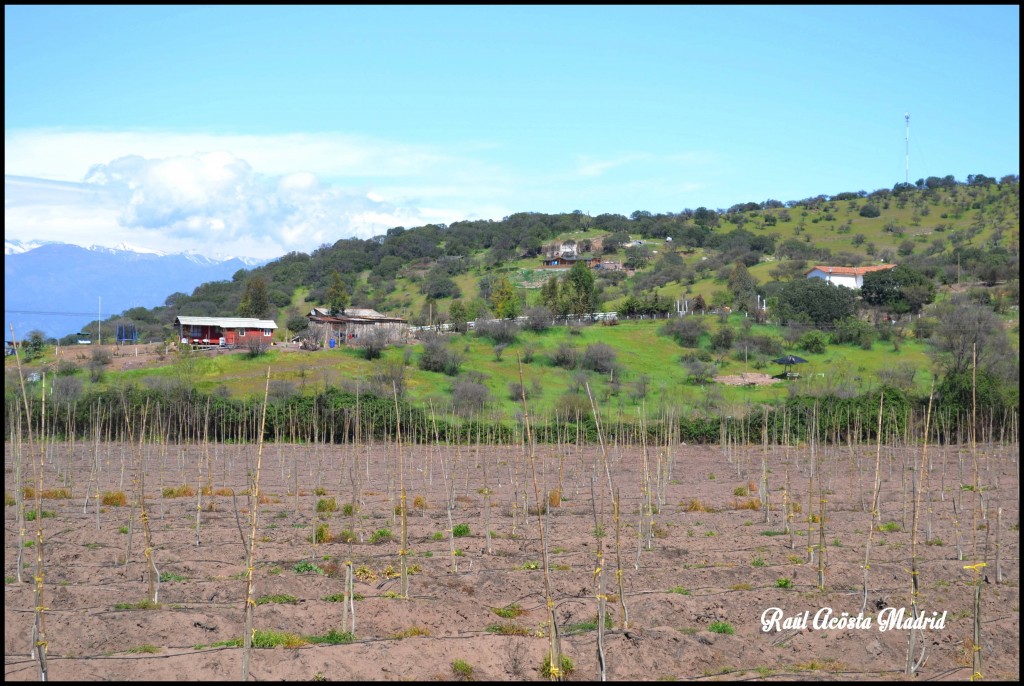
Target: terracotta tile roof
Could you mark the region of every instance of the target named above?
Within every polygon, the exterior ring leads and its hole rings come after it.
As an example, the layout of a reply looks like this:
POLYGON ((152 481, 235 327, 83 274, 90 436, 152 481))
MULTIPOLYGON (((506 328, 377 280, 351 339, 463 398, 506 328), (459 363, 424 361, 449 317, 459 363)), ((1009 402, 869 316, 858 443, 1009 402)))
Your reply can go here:
POLYGON ((842 276, 853 276, 864 275, 865 273, 890 269, 898 265, 888 265, 880 265, 860 267, 850 267, 826 266, 818 265, 808 270, 805 275, 811 273, 812 271, 819 270, 827 274, 842 276))

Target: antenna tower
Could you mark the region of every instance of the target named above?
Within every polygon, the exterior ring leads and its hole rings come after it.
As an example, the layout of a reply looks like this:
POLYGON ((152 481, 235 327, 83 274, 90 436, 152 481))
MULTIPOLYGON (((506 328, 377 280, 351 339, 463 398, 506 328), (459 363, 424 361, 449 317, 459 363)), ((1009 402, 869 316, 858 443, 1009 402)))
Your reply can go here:
POLYGON ((905 138, 906 142, 905 165, 905 183, 909 185, 909 133, 910 129, 909 124, 910 117, 909 112, 905 113, 906 130, 906 134, 905 138))

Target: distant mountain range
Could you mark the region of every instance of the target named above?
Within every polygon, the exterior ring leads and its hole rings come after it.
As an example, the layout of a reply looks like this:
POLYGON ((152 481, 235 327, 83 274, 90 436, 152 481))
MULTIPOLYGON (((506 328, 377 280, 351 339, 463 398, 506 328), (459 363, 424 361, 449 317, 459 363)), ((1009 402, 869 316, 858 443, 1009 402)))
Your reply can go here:
POLYGON ((93 246, 89 248, 57 242, 23 242, 6 238, 4 288, 5 320, 4 338, 9 340, 11 324, 19 340, 35 329, 57 338, 80 331, 83 326, 100 318, 104 319, 134 307, 150 308, 162 305, 168 296, 176 292, 191 293, 195 287, 207 282, 229 279, 239 270, 261 265, 269 261, 240 257, 210 257, 193 253, 164 254, 122 244, 116 247, 93 246))

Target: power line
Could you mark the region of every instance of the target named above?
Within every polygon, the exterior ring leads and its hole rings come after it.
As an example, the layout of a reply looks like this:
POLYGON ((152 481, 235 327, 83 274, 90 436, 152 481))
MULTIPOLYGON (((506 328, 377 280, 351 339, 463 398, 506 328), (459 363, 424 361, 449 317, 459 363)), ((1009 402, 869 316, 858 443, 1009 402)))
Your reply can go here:
POLYGON ((97 313, 65 312, 39 311, 19 310, 13 310, 5 309, 4 313, 20 314, 43 315, 70 316, 90 316, 97 313))

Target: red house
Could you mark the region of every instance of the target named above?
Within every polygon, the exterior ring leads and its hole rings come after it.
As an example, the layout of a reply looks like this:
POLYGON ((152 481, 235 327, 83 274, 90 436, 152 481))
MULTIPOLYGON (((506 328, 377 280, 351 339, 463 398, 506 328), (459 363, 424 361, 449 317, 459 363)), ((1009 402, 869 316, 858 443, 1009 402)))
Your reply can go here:
POLYGON ((179 339, 182 343, 200 346, 226 346, 233 347, 243 345, 254 336, 269 342, 277 325, 273 320, 264 320, 252 318, 222 317, 179 316, 174 320, 179 339))

